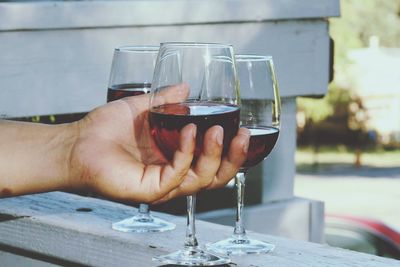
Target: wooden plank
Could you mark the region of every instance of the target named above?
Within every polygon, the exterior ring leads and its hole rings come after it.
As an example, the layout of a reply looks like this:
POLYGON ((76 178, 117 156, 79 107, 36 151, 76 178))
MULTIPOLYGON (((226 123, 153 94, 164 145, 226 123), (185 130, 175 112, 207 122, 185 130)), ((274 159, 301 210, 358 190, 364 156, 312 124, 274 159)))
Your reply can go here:
POLYGON ((293 187, 294 189, 294 180, 296 169, 295 158, 296 144, 296 126, 296 102, 295 98, 286 98, 282 100, 281 127, 278 140, 273 150, 264 161, 248 171, 248 179, 251 179, 259 177, 263 177, 262 188, 262 202, 265 203, 290 199, 294 196, 293 187))
POLYGON ((310 201, 310 214, 311 214, 310 218, 309 231, 310 235, 309 237, 309 241, 314 242, 323 243, 325 240, 324 234, 325 218, 325 211, 324 202, 320 201, 310 201))
MULTIPOLYGON (((4 218, 0 223, 0 244, 14 247, 50 257, 56 257, 66 261, 83 265, 98 266, 160 266, 151 260, 152 256, 172 252, 182 246, 185 229, 184 225, 185 219, 164 214, 157 214, 177 224, 177 229, 170 232, 154 234, 130 234, 113 231, 110 227, 111 223, 133 214, 134 208, 102 200, 87 198, 59 192, 48 193, 0 200, 0 218, 4 218), (91 208, 91 212, 77 212, 77 208, 91 208)), ((251 255, 231 258, 236 266, 308 266, 357 266, 368 267, 393 266, 400 265, 399 261, 333 248, 329 246, 252 233, 255 238, 276 244, 275 252, 265 255, 251 255)), ((230 235, 233 230, 229 227, 198 221, 197 226, 199 240, 202 244, 219 240, 230 235)))
POLYGON ((133 26, 165 25, 215 23, 275 20, 314 18, 322 18, 336 16, 340 14, 339 0, 287 0, 283 1, 269 0, 204 0, 200 1, 190 0, 171 0, 167 1, 161 0, 137 0, 133 1, 88 1, 44 2, 0 3, 0 30, 22 30, 55 29, 87 28, 133 26), (29 16, 21 15, 22 14, 29 14, 29 16))
POLYGON ((124 44, 157 44, 164 41, 195 41, 233 43, 236 53, 250 53, 269 54, 274 56, 282 97, 292 97, 300 95, 322 95, 326 93, 328 82, 328 47, 329 39, 326 21, 295 21, 228 24, 122 28, 27 32, 0 32, 0 51, 8 51, 0 54, 0 115, 10 117, 41 115, 88 111, 106 102, 106 91, 114 47, 124 44))
POLYGON ((0 251, 0 256, 1 266, 4 267, 13 267, 17 266, 32 267, 51 267, 60 266, 33 259, 6 252, 0 251))
MULTIPOLYGON (((299 240, 317 242, 322 243, 323 235, 323 214, 318 214, 323 212, 323 203, 319 201, 295 197, 290 199, 265 204, 246 206, 243 212, 244 216, 243 219, 246 229, 260 233, 272 235, 278 235, 282 237, 299 240), (310 208, 314 205, 317 206, 319 203, 319 210, 310 208), (314 220, 322 222, 318 225, 313 224, 314 220), (295 228, 293 224, 294 220, 296 223, 295 228)), ((235 223, 236 208, 229 209, 217 210, 198 214, 198 218, 206 221, 225 225, 233 227, 235 223)))

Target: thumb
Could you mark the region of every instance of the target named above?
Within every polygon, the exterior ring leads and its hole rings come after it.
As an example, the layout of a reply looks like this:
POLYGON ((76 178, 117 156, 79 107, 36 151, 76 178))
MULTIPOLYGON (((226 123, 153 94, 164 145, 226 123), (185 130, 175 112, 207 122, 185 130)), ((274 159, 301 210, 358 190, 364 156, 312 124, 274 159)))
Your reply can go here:
POLYGON ((158 91, 156 97, 153 93, 136 96, 128 97, 122 99, 127 102, 131 108, 134 108, 136 112, 140 113, 145 111, 149 109, 150 105, 150 101, 152 97, 155 97, 152 101, 153 101, 152 106, 157 106, 165 104, 182 102, 188 98, 190 90, 189 89, 189 85, 185 83, 181 83, 179 84, 171 85, 162 90, 158 91))

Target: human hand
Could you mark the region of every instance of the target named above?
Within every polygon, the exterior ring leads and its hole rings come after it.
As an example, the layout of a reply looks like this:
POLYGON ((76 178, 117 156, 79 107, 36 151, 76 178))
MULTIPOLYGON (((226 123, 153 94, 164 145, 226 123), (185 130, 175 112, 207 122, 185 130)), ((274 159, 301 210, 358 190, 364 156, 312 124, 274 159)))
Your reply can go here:
MULTIPOLYGON (((130 97, 114 101, 94 110, 78 123, 79 135, 71 152, 70 171, 71 184, 77 187, 86 187, 104 196, 123 201, 133 201, 150 203, 164 201, 180 195, 188 195, 205 188, 216 188, 224 185, 234 176, 246 157, 250 132, 246 129, 240 129, 237 135, 232 141, 228 153, 221 159, 222 149, 223 128, 219 126, 213 126, 205 134, 203 149, 195 164, 191 166, 195 147, 196 126, 191 123, 182 129, 180 137, 180 146, 170 162, 166 159, 155 143, 150 133, 150 127, 148 121, 148 114, 149 94, 140 96, 130 97)), ((187 98, 188 87, 184 84, 165 90, 159 104, 179 102, 187 98)))

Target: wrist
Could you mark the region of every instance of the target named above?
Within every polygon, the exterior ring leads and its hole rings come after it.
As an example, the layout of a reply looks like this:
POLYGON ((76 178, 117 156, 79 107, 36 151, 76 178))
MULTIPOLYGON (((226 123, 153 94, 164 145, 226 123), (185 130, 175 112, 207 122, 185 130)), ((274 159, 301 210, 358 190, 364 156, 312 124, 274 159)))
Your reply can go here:
POLYGON ((48 125, 37 123, 32 123, 8 121, 2 121, 0 124, 0 139, 4 141, 0 143, 0 189, 5 188, 12 195, 17 195, 58 190, 67 190, 75 186, 71 170, 71 157, 76 141, 79 136, 79 129, 77 123, 54 125, 48 125))
POLYGON ((62 140, 62 144, 60 147, 60 151, 62 160, 60 162, 60 168, 62 171, 62 177, 64 177, 62 186, 62 190, 75 190, 84 186, 82 182, 82 173, 81 169, 78 165, 76 159, 77 147, 81 130, 81 126, 79 121, 60 125, 60 136, 62 140))

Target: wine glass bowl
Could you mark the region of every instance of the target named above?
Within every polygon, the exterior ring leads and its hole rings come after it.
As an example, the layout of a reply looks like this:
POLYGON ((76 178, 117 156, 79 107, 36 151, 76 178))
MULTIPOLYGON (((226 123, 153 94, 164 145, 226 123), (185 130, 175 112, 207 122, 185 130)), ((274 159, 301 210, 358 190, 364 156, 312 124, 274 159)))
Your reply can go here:
MULTIPOLYGON (((153 78, 154 68, 160 46, 122 46, 115 49, 111 69, 107 94, 107 103, 124 97, 142 95, 150 92, 151 84, 153 78)), ((169 222, 151 215, 147 204, 139 204, 139 210, 134 216, 112 224, 112 229, 124 232, 144 233, 153 232, 163 232, 175 229, 175 224, 169 222)))
MULTIPOLYGON (((179 145, 180 130, 191 122, 197 126, 196 141, 193 163, 194 165, 203 148, 203 138, 208 129, 215 125, 220 125, 224 130, 223 153, 227 152, 230 142, 237 133, 240 119, 238 84, 232 46, 223 44, 197 43, 163 43, 160 47, 152 85, 152 94, 150 106, 149 121, 152 135, 158 147, 167 159, 171 160, 179 145), (163 90, 185 83, 188 87, 187 97, 183 99, 177 99, 176 103, 171 103, 159 105, 158 103, 162 103, 163 90)), ((195 266, 205 266, 226 264, 230 262, 230 258, 205 251, 199 247, 195 234, 195 208, 196 198, 195 194, 187 197, 187 205, 188 215, 186 236, 184 247, 179 251, 169 254, 153 258, 165 264, 175 264, 195 266)))
POLYGON ((248 125, 241 125, 241 127, 244 127, 250 130, 250 139, 248 152, 246 160, 241 168, 245 170, 257 165, 265 159, 270 153, 274 147, 277 141, 279 134, 279 129, 272 127, 267 127, 248 125))
POLYGON ((262 162, 272 151, 278 139, 280 128, 280 118, 281 108, 279 90, 278 84, 275 72, 273 60, 271 56, 252 55, 236 55, 236 59, 238 70, 238 74, 241 85, 241 93, 242 97, 241 110, 241 126, 249 129, 251 134, 247 158, 242 167, 244 171, 262 162))
POLYGON ((157 57, 159 46, 122 46, 115 48, 113 58, 110 74, 107 96, 107 102, 113 101, 124 97, 133 96, 149 93, 154 70, 154 65, 157 57))
POLYGON ((193 123, 197 125, 196 146, 194 156, 195 160, 199 156, 203 145, 203 138, 206 131, 214 125, 221 125, 224 129, 224 133, 223 150, 226 151, 230 142, 233 138, 237 131, 239 123, 239 108, 235 105, 223 105, 219 103, 211 102, 188 101, 183 103, 173 104, 168 104, 156 107, 151 110, 149 117, 151 128, 151 132, 161 151, 163 151, 167 159, 171 160, 175 151, 178 149, 178 143, 176 142, 179 138, 180 130, 189 123, 193 123))
POLYGON ((161 46, 152 87, 153 93, 150 110, 149 119, 152 135, 160 149, 168 159, 172 159, 172 155, 178 148, 179 132, 186 125, 190 123, 196 124, 197 128, 195 158, 199 156, 205 132, 213 125, 221 125, 224 129, 223 151, 226 152, 230 142, 236 134, 239 126, 239 109, 238 104, 239 98, 235 73, 235 66, 232 57, 232 47, 227 45, 202 43, 163 43, 161 46), (154 105, 161 92, 169 87, 185 82, 189 87, 188 99, 177 103, 161 105, 154 105))
POLYGON ((241 167, 235 178, 235 182, 237 190, 237 210, 236 221, 233 235, 229 238, 207 245, 209 250, 219 253, 238 255, 245 254, 257 254, 271 252, 275 246, 266 242, 249 238, 246 233, 243 221, 244 194, 246 174, 248 169, 262 162, 270 153, 274 147, 278 139, 280 128, 280 116, 281 110, 279 90, 274 68, 273 60, 271 56, 248 55, 236 55, 236 61, 238 76, 240 81, 241 103, 241 115, 240 113, 241 126, 250 130, 250 135, 249 146, 246 160, 241 167))

